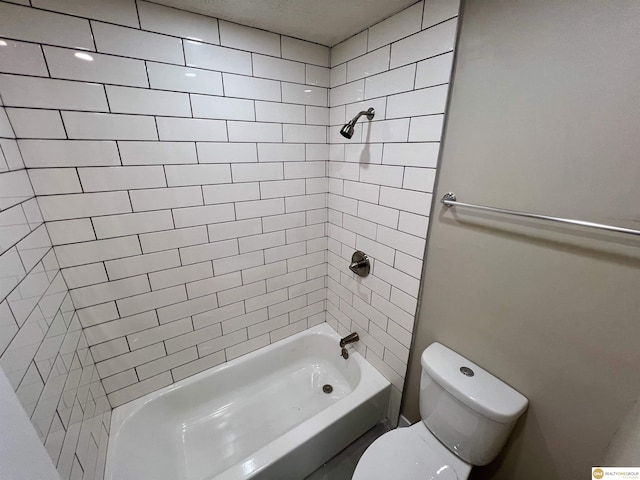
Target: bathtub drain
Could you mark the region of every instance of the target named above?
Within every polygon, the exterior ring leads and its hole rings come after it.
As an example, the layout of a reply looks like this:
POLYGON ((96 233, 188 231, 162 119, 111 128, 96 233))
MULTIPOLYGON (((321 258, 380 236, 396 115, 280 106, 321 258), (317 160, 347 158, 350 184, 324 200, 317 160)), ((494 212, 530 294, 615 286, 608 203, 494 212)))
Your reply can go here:
POLYGON ((333 387, 329 384, 325 384, 322 388, 323 392, 327 394, 328 394, 332 393, 333 389, 333 387))

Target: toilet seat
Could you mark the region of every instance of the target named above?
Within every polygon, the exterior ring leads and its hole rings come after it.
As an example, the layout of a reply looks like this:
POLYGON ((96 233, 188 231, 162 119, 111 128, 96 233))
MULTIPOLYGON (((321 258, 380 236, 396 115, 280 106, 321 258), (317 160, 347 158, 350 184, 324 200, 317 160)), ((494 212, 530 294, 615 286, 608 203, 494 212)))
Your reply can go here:
POLYGON ((467 479, 472 465, 467 464, 453 454, 436 439, 426 427, 423 422, 419 422, 408 428, 399 428, 383 435, 371 444, 359 461, 353 476, 351 480, 387 480, 391 479, 408 480, 462 480, 467 479))

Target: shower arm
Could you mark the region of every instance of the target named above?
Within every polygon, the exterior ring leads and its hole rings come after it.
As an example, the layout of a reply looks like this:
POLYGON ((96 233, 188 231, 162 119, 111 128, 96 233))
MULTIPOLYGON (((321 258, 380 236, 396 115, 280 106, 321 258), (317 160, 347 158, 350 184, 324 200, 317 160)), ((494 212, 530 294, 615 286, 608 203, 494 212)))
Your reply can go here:
POLYGON ((359 118, 364 115, 366 116, 368 120, 372 120, 374 118, 375 112, 373 107, 372 107, 365 111, 361 111, 349 122, 347 122, 353 126, 354 126, 359 118))

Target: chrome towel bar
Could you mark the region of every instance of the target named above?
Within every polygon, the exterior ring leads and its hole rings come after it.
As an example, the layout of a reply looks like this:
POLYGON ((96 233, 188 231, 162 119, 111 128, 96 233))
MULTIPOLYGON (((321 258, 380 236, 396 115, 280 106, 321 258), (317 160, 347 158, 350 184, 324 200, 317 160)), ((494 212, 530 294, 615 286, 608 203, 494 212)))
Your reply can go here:
POLYGON ((441 203, 447 207, 457 206, 464 207, 486 211, 508 215, 544 220, 561 223, 574 225, 621 233, 630 234, 640 236, 640 230, 637 230, 602 224, 572 219, 542 215, 505 209, 467 203, 458 202, 455 194, 450 192, 442 196, 441 203))

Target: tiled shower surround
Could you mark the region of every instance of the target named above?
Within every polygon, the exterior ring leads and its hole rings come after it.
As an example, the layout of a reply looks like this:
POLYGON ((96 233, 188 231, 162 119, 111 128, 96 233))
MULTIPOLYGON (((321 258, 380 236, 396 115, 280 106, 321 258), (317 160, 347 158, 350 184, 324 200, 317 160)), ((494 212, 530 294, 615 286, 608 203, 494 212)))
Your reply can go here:
POLYGON ((111 408, 327 320, 341 333, 360 332, 359 351, 393 383, 392 410, 397 415, 411 338, 455 38, 458 3, 450 0, 419 3, 331 48, 142 1, 114 0, 92 4, 78 0, 0 1, 0 95, 7 115, 0 113, 0 308, 0 362, 63 478, 102 478, 111 408), (373 273, 362 280, 346 268, 356 247, 370 255, 373 273), (377 110, 373 123, 362 118, 351 141, 338 135, 340 125, 371 105, 377 110))

